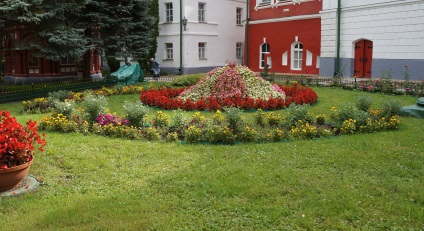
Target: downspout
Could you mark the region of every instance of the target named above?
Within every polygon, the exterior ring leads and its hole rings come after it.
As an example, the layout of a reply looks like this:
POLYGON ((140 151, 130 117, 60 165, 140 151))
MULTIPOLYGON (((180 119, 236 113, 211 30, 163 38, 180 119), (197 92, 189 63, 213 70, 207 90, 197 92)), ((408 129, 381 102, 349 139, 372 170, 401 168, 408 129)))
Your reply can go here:
POLYGON ((183 29, 182 20, 182 0, 180 0, 180 61, 179 74, 182 75, 183 73, 183 58, 182 51, 183 53, 182 44, 183 29))
POLYGON ((249 0, 247 0, 246 3, 246 18, 245 35, 245 66, 248 67, 249 61, 248 63, 249 57, 249 39, 248 25, 249 23, 249 0))
POLYGON ((337 47, 336 60, 336 64, 334 76, 337 76, 341 74, 340 71, 340 35, 341 27, 340 29, 341 23, 341 0, 338 0, 337 17, 337 47))

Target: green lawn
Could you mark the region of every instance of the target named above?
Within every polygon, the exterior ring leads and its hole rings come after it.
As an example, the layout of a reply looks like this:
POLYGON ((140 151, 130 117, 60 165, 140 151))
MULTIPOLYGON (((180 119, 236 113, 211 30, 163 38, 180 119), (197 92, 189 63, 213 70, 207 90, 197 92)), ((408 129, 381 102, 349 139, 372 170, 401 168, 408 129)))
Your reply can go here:
MULTIPOLYGON (((327 139, 260 144, 214 145, 193 145, 114 139, 92 135, 68 134, 48 132, 46 152, 37 156, 29 173, 44 180, 44 184, 36 193, 12 198, 0 198, 0 219, 2 223, 0 230, 420 230, 424 229, 424 120, 412 118, 401 118, 401 127, 398 131, 335 137, 327 139)), ((310 109, 313 114, 328 114, 332 106, 339 107, 349 101, 354 102, 359 92, 328 88, 315 88, 320 101, 310 109)), ((31 118, 38 119, 43 115, 19 115, 20 103, 0 105, 0 110, 10 110, 22 122, 31 118)), ((138 95, 108 97, 111 111, 119 111, 125 100, 138 100, 138 95)), ((372 93, 376 107, 379 101, 396 97, 405 105, 415 104, 416 98, 406 96, 389 96, 372 93)), ((246 113, 247 118, 254 113, 246 113)), ((214 113, 205 113, 208 117, 214 113)))

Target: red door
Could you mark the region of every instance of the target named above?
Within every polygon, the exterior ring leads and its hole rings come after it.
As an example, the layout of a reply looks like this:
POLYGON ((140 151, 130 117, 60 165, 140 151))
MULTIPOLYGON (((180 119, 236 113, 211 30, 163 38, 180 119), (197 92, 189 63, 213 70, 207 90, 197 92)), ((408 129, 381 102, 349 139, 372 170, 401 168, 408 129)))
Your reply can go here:
POLYGON ((355 47, 354 66, 354 75, 357 77, 362 77, 371 78, 372 56, 372 54, 373 42, 368 40, 362 40, 355 43, 355 47))

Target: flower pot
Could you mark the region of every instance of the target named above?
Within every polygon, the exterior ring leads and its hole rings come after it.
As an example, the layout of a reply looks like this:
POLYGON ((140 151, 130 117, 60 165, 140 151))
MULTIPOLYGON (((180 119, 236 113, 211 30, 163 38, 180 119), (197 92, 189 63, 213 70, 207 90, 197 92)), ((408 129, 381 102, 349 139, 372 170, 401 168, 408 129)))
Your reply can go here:
POLYGON ((11 189, 17 185, 27 174, 33 161, 32 159, 31 161, 21 165, 4 170, 0 170, 0 192, 3 192, 11 189))

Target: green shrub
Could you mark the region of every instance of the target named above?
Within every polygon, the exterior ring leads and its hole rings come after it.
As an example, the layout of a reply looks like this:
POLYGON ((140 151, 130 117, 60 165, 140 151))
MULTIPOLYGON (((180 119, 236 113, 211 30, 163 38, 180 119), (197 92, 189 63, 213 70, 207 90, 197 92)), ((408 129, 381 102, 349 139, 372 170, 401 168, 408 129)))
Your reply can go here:
POLYGON ((282 120, 282 118, 280 114, 274 115, 273 111, 272 113, 271 111, 270 114, 269 112, 267 116, 268 124, 271 126, 279 126, 281 124, 282 120))
POLYGON ((351 119, 355 119, 357 118, 358 110, 352 103, 349 102, 345 104, 339 109, 337 109, 334 107, 332 108, 330 117, 333 121, 336 128, 340 128, 345 121, 351 119))
POLYGON ((234 144, 237 136, 233 133, 229 127, 225 126, 212 125, 206 129, 205 140, 212 143, 213 144, 221 143, 222 144, 234 144))
POLYGON ((146 132, 145 135, 146 139, 150 141, 158 141, 162 138, 161 137, 157 129, 153 127, 149 127, 146 132))
POLYGON ((402 107, 402 105, 400 101, 395 99, 389 99, 391 100, 383 101, 381 104, 381 111, 380 115, 383 117, 388 119, 389 118, 393 116, 399 115, 402 107))
POLYGON ((84 98, 83 105, 86 113, 87 119, 90 124, 93 124, 96 120, 96 119, 100 114, 105 113, 107 105, 108 104, 106 98, 103 96, 92 95, 88 95, 88 96, 84 98))
POLYGON ((323 125, 325 122, 325 116, 322 114, 318 115, 316 117, 316 124, 319 125, 323 125))
POLYGON ((245 126, 241 128, 237 136, 238 140, 242 142, 252 142, 257 140, 258 138, 258 132, 254 129, 248 126, 245 126))
POLYGON ((295 126, 296 124, 299 120, 307 123, 311 123, 313 121, 312 117, 309 112, 309 105, 305 104, 306 105, 297 105, 293 103, 288 107, 288 114, 286 118, 286 120, 289 126, 295 126))
POLYGON ((54 110, 56 114, 61 114, 67 117, 68 118, 70 118, 73 111, 76 110, 76 105, 74 101, 72 100, 68 100, 63 102, 61 101, 56 100, 53 102, 55 110, 54 108, 54 110))
POLYGON ((163 111, 158 111, 154 117, 153 120, 153 124, 156 126, 163 127, 167 127, 169 123, 168 115, 162 112, 163 111))
POLYGON ((53 103, 56 99, 57 100, 62 102, 66 100, 64 99, 68 99, 71 95, 71 92, 67 90, 58 90, 60 91, 49 92, 48 95, 48 101, 53 103))
POLYGON ((185 139, 186 139, 188 143, 192 144, 193 143, 200 142, 202 137, 202 129, 195 126, 190 126, 184 131, 185 139))
POLYGON ((184 113, 183 110, 179 109, 173 111, 173 114, 171 118, 170 126, 176 128, 182 128, 189 124, 189 122, 184 113))
POLYGON ((176 132, 171 132, 167 134, 166 138, 166 142, 178 142, 179 140, 178 133, 176 132))
POLYGON ((125 117, 129 122, 129 123, 134 126, 139 127, 145 126, 144 125, 146 121, 148 111, 149 113, 149 108, 142 104, 141 102, 137 101, 133 102, 127 101, 125 101, 123 108, 123 112, 125 116, 125 117))
POLYGON ((367 112, 370 110, 373 100, 373 98, 367 94, 361 94, 357 97, 356 102, 356 107, 360 110, 367 112))
POLYGON ((174 78, 173 82, 172 80, 172 85, 175 86, 189 86, 194 85, 205 75, 203 74, 193 74, 191 75, 185 75, 174 78))
POLYGON ((266 118, 265 113, 261 110, 263 109, 258 109, 256 113, 254 115, 255 124, 259 125, 260 126, 265 126, 266 122, 265 124, 266 118))
POLYGON ((225 117, 231 129, 232 129, 236 132, 239 131, 239 130, 243 124, 244 118, 243 120, 242 114, 242 110, 238 109, 240 108, 233 107, 229 107, 231 108, 225 108, 225 117))

